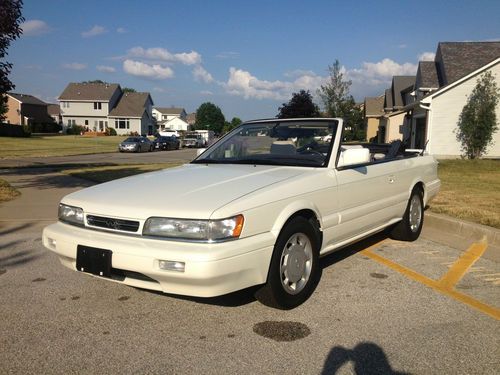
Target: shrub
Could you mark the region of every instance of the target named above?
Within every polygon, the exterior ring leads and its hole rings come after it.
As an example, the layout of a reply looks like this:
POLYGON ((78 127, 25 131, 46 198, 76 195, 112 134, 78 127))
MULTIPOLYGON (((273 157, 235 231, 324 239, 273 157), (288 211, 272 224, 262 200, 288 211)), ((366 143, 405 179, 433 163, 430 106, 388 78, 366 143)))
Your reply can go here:
POLYGON ((106 132, 105 132, 107 136, 116 136, 117 134, 116 130, 113 128, 106 128, 106 132))
POLYGON ((72 126, 67 128, 66 133, 69 135, 78 135, 82 134, 85 130, 85 127, 83 126, 78 125, 74 125, 72 126))

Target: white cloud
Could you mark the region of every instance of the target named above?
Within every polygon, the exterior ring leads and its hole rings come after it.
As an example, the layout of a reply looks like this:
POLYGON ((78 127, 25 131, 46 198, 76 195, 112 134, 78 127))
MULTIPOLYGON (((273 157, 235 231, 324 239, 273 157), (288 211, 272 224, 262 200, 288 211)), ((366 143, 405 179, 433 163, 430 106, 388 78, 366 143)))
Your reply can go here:
POLYGON ((167 91, 163 88, 159 87, 155 87, 154 86, 153 91, 163 93, 167 91))
POLYGON ((378 62, 363 62, 362 67, 359 69, 346 70, 346 76, 354 82, 352 83, 359 83, 371 85, 377 85, 390 82, 393 76, 400 75, 415 75, 417 70, 417 65, 410 63, 406 63, 400 64, 388 58, 386 58, 378 62))
POLYGON ((127 30, 125 28, 121 27, 120 27, 116 29, 116 32, 122 34, 127 32, 127 30))
POLYGON ((95 25, 90 29, 81 33, 82 37, 87 38, 89 37, 93 37, 107 32, 107 31, 103 26, 95 25))
POLYGON ((213 95, 213 92, 207 90, 204 90, 200 91, 201 96, 202 95, 206 95, 209 96, 213 95))
POLYGON ((431 52, 423 52, 422 54, 418 55, 418 61, 434 61, 435 55, 435 53, 431 52))
POLYGON ((214 79, 212 75, 201 66, 199 65, 194 68, 192 74, 193 72, 194 79, 197 81, 201 81, 206 83, 210 83, 214 81, 214 79))
POLYGON ((180 63, 187 65, 193 65, 201 63, 201 55, 195 51, 179 53, 171 53, 166 49, 158 47, 152 48, 134 47, 128 51, 129 56, 139 58, 143 58, 153 60, 157 60, 169 62, 180 63))
POLYGON ((169 67, 163 67, 158 64, 151 65, 138 61, 130 60, 128 59, 123 62, 123 70, 127 73, 136 76, 149 79, 156 80, 162 80, 170 78, 174 76, 173 70, 169 67))
POLYGON ((249 72, 231 67, 229 71, 229 77, 227 82, 220 83, 226 90, 229 94, 242 96, 246 99, 252 98, 261 99, 266 99, 281 100, 288 99, 292 93, 303 89, 312 91, 314 93, 319 86, 325 81, 325 78, 314 74, 305 74, 292 81, 283 81, 277 80, 273 81, 261 80, 254 76, 249 72))
POLYGON ((23 36, 36 36, 40 35, 45 34, 51 31, 51 28, 49 27, 47 23, 41 20, 28 20, 24 22, 20 25, 20 26, 23 31, 23 36))
POLYGON ((102 72, 110 73, 114 73, 116 70, 115 68, 110 66, 99 65, 95 68, 99 71, 102 72))
POLYGON ((75 70, 82 70, 87 68, 87 64, 83 63, 74 62, 72 63, 66 63, 62 64, 62 67, 66 69, 75 70))

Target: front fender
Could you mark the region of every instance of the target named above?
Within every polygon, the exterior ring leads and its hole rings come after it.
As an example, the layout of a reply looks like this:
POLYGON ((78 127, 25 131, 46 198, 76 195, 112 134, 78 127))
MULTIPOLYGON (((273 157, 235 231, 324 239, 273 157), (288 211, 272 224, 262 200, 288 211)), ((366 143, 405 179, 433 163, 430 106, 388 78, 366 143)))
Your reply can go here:
POLYGON ((277 238, 279 234, 287 221, 296 213, 303 210, 308 210, 312 211, 315 215, 318 221, 320 226, 320 231, 323 226, 322 219, 320 212, 316 205, 312 202, 305 200, 297 200, 299 201, 294 201, 285 206, 278 215, 272 227, 271 232, 277 238))

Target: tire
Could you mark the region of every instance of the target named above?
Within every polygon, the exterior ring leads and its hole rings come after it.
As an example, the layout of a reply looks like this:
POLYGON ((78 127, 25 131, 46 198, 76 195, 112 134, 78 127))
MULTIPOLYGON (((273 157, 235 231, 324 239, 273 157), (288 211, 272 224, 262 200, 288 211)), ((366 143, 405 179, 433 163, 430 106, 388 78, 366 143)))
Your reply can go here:
POLYGON ((152 152, 153 150, 153 146, 150 146, 149 148, 149 152, 152 152))
POLYGON ((399 223, 395 225, 390 233, 390 237, 396 240, 405 241, 415 241, 419 236, 423 227, 424 217, 423 192, 420 188, 416 187, 412 192, 405 211, 403 218, 399 223))
POLYGON ((256 294, 257 299, 266 305, 282 309, 290 309, 300 305, 308 299, 315 289, 321 275, 321 269, 319 265, 319 242, 317 233, 311 222, 302 217, 296 217, 287 223, 279 235, 274 248, 266 283, 256 294))

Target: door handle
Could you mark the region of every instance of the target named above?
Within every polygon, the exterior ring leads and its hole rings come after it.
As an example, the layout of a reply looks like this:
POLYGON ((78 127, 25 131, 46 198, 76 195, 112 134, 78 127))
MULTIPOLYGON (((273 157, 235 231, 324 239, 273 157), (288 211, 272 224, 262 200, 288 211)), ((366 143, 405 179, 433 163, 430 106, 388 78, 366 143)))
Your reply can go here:
POLYGON ((395 177, 396 176, 392 175, 388 177, 388 182, 391 184, 395 182, 395 177))

